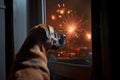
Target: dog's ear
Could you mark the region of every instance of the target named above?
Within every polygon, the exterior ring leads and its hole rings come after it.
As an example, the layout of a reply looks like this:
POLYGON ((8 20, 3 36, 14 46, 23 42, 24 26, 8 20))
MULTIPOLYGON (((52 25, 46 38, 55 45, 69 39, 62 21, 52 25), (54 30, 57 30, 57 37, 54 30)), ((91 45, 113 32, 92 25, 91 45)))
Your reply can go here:
POLYGON ((46 25, 46 27, 47 27, 45 31, 46 31, 46 35, 47 39, 50 39, 50 32, 51 34, 49 26, 50 25, 46 25))
POLYGON ((50 36, 49 38, 49 32, 45 29, 41 27, 38 27, 39 32, 41 37, 41 39, 47 41, 45 40, 49 40, 50 36))
POLYGON ((51 39, 51 33, 54 33, 54 28, 46 24, 40 24, 34 27, 37 28, 37 29, 41 35, 42 39, 44 39, 46 41, 47 39, 47 41, 51 39))

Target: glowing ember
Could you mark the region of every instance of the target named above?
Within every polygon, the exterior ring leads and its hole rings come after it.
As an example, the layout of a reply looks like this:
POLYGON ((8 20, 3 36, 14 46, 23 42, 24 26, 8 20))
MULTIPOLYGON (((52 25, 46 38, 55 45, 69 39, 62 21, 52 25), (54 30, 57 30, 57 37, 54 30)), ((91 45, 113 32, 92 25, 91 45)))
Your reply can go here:
POLYGON ((63 26, 61 28, 60 26, 60 31, 65 33, 67 36, 67 38, 71 39, 75 38, 79 38, 80 35, 82 31, 83 30, 81 26, 83 25, 83 21, 81 17, 78 16, 74 13, 72 13, 67 16, 63 16, 62 20, 63 18, 63 24, 62 22, 63 26))
POLYGON ((64 14, 65 10, 64 12, 64 8, 63 10, 60 10, 60 14, 64 14))
POLYGON ((56 19, 56 16, 55 15, 51 15, 51 19, 54 20, 56 19))
POLYGON ((62 15, 57 16, 60 18, 62 18, 62 15))
POLYGON ((73 25, 70 25, 66 26, 68 36, 69 35, 71 35, 75 33, 76 28, 75 27, 77 26, 73 25))
POLYGON ((70 28, 69 26, 68 33, 72 34, 70 33, 74 33, 75 29, 75 28, 71 26, 70 28))
POLYGON ((91 34, 89 33, 87 33, 87 39, 90 40, 91 38, 91 34))
POLYGON ((59 5, 58 3, 58 7, 61 7, 60 3, 59 5))
POLYGON ((71 12, 72 11, 68 10, 67 13, 70 14, 71 12))

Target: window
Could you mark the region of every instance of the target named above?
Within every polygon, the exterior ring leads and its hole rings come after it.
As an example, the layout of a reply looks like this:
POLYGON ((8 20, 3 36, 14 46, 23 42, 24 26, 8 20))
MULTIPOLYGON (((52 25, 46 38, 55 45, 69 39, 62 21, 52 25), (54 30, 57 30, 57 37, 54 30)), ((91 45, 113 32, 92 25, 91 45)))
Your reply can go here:
POLYGON ((66 39, 66 44, 58 50, 56 51, 49 51, 49 54, 51 54, 51 56, 54 56, 54 60, 61 62, 65 62, 74 64, 87 65, 91 65, 92 63, 92 47, 91 34, 92 36, 91 27, 91 0, 55 0, 49 1, 51 0, 46 0, 46 23, 56 28, 56 29, 59 33, 66 34, 67 38, 66 39))

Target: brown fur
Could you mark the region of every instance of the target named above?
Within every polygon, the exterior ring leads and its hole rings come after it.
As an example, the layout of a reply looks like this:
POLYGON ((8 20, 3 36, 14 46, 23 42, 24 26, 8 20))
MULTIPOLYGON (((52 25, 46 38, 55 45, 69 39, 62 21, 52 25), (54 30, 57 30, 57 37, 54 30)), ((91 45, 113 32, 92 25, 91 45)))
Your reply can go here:
POLYGON ((49 70, 47 66, 47 60, 46 56, 47 52, 51 45, 52 44, 47 43, 43 40, 41 38, 41 33, 40 35, 38 30, 37 32, 37 28, 40 26, 42 26, 45 30, 47 25, 45 25, 41 24, 37 26, 32 29, 28 35, 25 41, 20 50, 16 56, 14 62, 12 66, 11 72, 9 78, 9 80, 50 80, 50 75, 49 70))

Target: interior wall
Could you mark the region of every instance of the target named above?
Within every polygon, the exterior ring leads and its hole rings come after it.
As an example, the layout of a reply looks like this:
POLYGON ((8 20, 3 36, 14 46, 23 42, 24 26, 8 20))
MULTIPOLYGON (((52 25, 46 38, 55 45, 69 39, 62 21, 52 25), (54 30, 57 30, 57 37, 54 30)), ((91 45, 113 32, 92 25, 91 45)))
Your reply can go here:
MULTIPOLYGON (((31 1, 30 5, 28 2, 28 0, 0 0, 0 79, 2 80, 6 80, 8 75, 9 75, 10 66, 14 56, 14 53, 17 53, 22 45, 26 37, 29 26, 28 28, 28 24, 32 24, 33 25, 32 23, 27 23, 29 22, 28 20, 30 19, 30 21, 34 21, 37 23, 42 23, 41 10, 41 0, 35 0, 36 3, 34 5, 31 1), (37 10, 36 11, 32 10, 30 11, 27 9, 32 9, 30 8, 34 6, 34 10, 36 6, 37 8, 37 10), (33 15, 29 15, 30 13, 34 13, 32 12, 37 13, 37 15, 35 14, 33 15), (35 15, 37 16, 34 19, 30 18, 32 17, 35 16, 35 15), (5 7, 4 5, 5 2, 5 7), (27 5, 29 4, 29 6, 27 5), (37 12, 38 11, 40 12, 37 12)), ((30 0, 32 1, 34 0, 30 0)))
POLYGON ((27 34, 27 0, 13 0, 13 13, 14 19, 13 17, 14 23, 14 47, 15 49, 14 48, 16 54, 19 50, 24 41, 27 34))
POLYGON ((5 75, 5 11, 4 0, 0 0, 0 79, 2 80, 6 80, 5 75))

